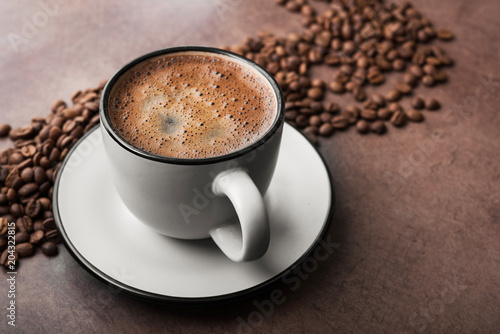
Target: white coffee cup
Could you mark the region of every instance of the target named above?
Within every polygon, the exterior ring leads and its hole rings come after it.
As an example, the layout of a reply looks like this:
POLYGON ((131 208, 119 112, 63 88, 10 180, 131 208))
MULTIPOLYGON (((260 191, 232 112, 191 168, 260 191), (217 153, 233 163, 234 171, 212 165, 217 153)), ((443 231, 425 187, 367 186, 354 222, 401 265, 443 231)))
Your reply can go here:
POLYGON ((123 67, 109 80, 103 91, 100 106, 101 125, 104 146, 109 163, 112 180, 120 197, 129 210, 142 222, 162 234, 171 237, 183 239, 201 239, 211 237, 222 251, 233 261, 248 261, 258 259, 266 253, 270 240, 270 230, 267 212, 263 197, 272 179, 278 156, 284 120, 284 99, 279 86, 272 76, 261 67, 250 60, 230 52, 209 47, 190 46, 165 49, 150 53, 134 60, 123 67), (113 127, 109 117, 108 102, 111 90, 120 76, 134 66, 151 58, 171 53, 194 51, 221 54, 255 70, 272 88, 275 94, 277 108, 274 121, 264 135, 255 143, 225 155, 199 159, 184 159, 160 156, 142 150, 125 141, 113 127))

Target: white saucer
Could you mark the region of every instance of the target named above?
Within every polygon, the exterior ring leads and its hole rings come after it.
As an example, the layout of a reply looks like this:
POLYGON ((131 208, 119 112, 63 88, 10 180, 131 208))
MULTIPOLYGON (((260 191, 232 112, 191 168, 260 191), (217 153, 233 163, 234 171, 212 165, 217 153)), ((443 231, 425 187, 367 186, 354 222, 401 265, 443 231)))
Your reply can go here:
POLYGON ((211 239, 195 241, 179 240, 163 236, 151 230, 135 218, 121 202, 110 180, 99 127, 83 137, 74 147, 63 163, 54 188, 54 209, 56 223, 67 248, 77 261, 92 274, 106 283, 137 297, 163 302, 186 303, 220 302, 248 295, 277 281, 306 257, 320 239, 329 223, 333 200, 330 176, 323 160, 313 146, 295 129, 285 124, 280 154, 275 174, 265 198, 271 225, 271 240, 269 249, 264 257, 254 262, 236 263, 226 258, 211 239))

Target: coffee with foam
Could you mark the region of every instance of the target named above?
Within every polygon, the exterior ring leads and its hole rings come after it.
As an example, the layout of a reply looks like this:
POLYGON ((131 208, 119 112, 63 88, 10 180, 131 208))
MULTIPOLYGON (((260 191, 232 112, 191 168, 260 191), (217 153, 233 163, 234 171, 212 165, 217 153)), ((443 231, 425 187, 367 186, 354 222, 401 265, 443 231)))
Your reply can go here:
POLYGON ((277 98, 273 88, 264 76, 251 66, 230 56, 214 53, 189 51, 168 54, 149 59, 131 68, 120 77, 113 87, 108 101, 111 123, 119 135, 133 146, 148 152, 167 157, 194 159, 216 157, 240 150, 258 141, 273 126, 277 113, 277 98))

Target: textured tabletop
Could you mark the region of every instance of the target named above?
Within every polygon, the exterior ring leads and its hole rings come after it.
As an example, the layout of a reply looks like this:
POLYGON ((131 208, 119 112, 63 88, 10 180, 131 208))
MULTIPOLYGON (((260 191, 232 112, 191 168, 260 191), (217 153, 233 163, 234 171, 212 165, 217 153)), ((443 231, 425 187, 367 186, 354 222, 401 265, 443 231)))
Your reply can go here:
MULTIPOLYGON (((414 5, 438 27, 449 28, 456 34, 454 41, 441 45, 456 62, 449 70, 449 82, 432 89, 418 87, 419 94, 438 98, 443 106, 439 111, 426 114, 426 121, 398 129, 391 127, 386 135, 359 135, 354 128, 320 140, 319 150, 331 171, 336 196, 334 216, 325 238, 339 245, 329 257, 292 284, 284 282, 277 286, 284 294, 279 303, 271 303, 270 291, 264 291, 247 300, 220 307, 187 309, 155 305, 119 294, 87 273, 61 245, 58 257, 48 258, 40 254, 23 261, 17 276, 17 316, 15 329, 7 325, 8 287, 3 272, 0 287, 0 332, 27 333, 277 333, 500 333, 500 327, 500 76, 499 1, 418 0, 414 5), (458 112, 463 104, 472 103, 471 111, 458 112), (484 94, 481 99, 473 99, 478 90, 484 94)), ((0 122, 20 126, 28 124, 34 116, 45 116, 56 99, 69 100, 73 91, 93 87, 110 76, 124 63, 147 52, 175 45, 236 45, 262 28, 280 36, 302 29, 299 14, 290 13, 270 0, 73 1, 28 0, 0 2, 0 122), (25 27, 38 19, 35 29, 25 27), (12 41, 12 33, 20 37, 12 41)), ((318 71, 317 76, 330 77, 332 72, 318 71)), ((341 104, 349 99, 343 96, 335 99, 341 104)), ((11 145, 7 140, 1 140, 0 147, 11 145)))

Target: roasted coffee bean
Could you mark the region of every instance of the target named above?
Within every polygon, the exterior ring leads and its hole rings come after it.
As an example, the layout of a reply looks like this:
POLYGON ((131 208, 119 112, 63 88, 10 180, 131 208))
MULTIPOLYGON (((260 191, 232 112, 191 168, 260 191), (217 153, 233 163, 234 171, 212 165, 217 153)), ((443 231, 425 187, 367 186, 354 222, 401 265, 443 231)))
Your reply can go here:
POLYGON ((1 124, 0 127, 0 138, 8 137, 11 130, 11 126, 8 124, 1 124))
POLYGON ((26 206, 25 213, 27 215, 31 218, 35 218, 41 214, 43 208, 41 202, 37 199, 31 199, 27 204, 26 206))
POLYGON ((10 214, 10 207, 8 206, 0 206, 0 216, 4 216, 8 214, 10 214))
POLYGON ((356 129, 359 133, 363 134, 367 133, 370 129, 369 123, 364 120, 359 120, 356 124, 356 129))
POLYGON ((330 122, 330 121, 332 117, 331 113, 327 112, 324 112, 320 114, 319 117, 321 121, 321 122, 326 123, 326 122, 330 122))
POLYGON ((364 101, 366 98, 366 93, 362 86, 356 86, 353 90, 353 94, 356 100, 359 101, 364 101))
POLYGON ((403 110, 400 104, 396 102, 393 102, 388 105, 388 109, 392 112, 401 111, 403 110))
POLYGON ((50 218, 43 221, 43 225, 44 231, 47 231, 56 229, 56 226, 53 218, 50 218))
POLYGON ((349 125, 349 120, 343 116, 336 116, 332 118, 330 124, 331 122, 332 127, 335 129, 341 130, 347 128, 349 125))
POLYGON ((6 217, 0 217, 0 235, 2 236, 6 234, 8 230, 8 226, 9 222, 6 217))
POLYGON ((30 167, 23 169, 20 176, 24 183, 29 183, 33 181, 34 173, 32 168, 30 167))
POLYGON ((373 72, 367 74, 367 79, 369 83, 374 85, 378 85, 384 82, 385 80, 385 78, 383 74, 379 72, 373 72))
POLYGON ((16 227, 18 231, 23 232, 31 233, 33 230, 33 224, 31 218, 27 216, 23 216, 16 219, 16 227))
POLYGON ((41 220, 36 220, 33 224, 33 230, 36 231, 42 230, 43 232, 43 221, 41 220))
POLYGON ((388 120, 391 118, 392 114, 394 113, 387 108, 382 108, 377 110, 377 118, 378 118, 382 120, 388 120))
POLYGON ((412 91, 412 87, 408 84, 401 82, 399 82, 395 84, 395 89, 401 93, 406 95, 411 93, 412 91))
POLYGON ((430 75, 424 75, 422 78, 422 82, 424 85, 429 87, 434 85, 434 80, 432 76, 430 75))
POLYGON ((28 126, 23 128, 19 128, 11 129, 9 133, 9 137, 13 140, 24 139, 29 139, 33 137, 36 133, 35 129, 30 125, 31 126, 28 126))
POLYGON ((418 78, 413 74, 409 72, 407 73, 405 73, 403 77, 403 81, 407 84, 413 87, 415 87, 416 86, 418 82, 418 78))
POLYGON ((345 108, 342 112, 342 116, 347 119, 350 124, 355 124, 357 121, 359 117, 361 112, 359 108, 357 106, 353 105, 349 105, 349 106, 345 108))
POLYGON ((53 148, 51 153, 49 157, 49 160, 52 162, 58 162, 60 159, 60 150, 56 147, 54 148, 53 148))
POLYGON ((36 250, 32 244, 28 242, 24 242, 24 243, 17 244, 15 247, 15 250, 18 255, 20 258, 33 256, 34 255, 36 250))
POLYGON ((334 130, 333 126, 329 123, 323 123, 319 128, 319 135, 326 137, 332 135, 334 131, 334 130))
POLYGON ((20 244, 25 242, 29 242, 30 236, 28 233, 24 232, 19 232, 15 234, 15 240, 16 244, 20 244))
POLYGON ((13 152, 9 159, 10 164, 16 165, 20 163, 24 160, 24 158, 22 154, 17 152, 13 152))
POLYGON ((320 88, 322 91, 326 86, 325 81, 321 79, 317 78, 311 81, 311 86, 316 88, 320 88))
POLYGON ((424 120, 422 113, 416 110, 412 109, 406 112, 406 117, 410 120, 414 122, 420 122, 424 120))
POLYGON ((38 167, 38 166, 33 168, 34 176, 34 180, 36 184, 40 185, 44 183, 47 179, 46 173, 44 169, 42 167, 38 167))
POLYGON ((47 256, 53 256, 57 255, 58 251, 57 245, 55 243, 48 241, 44 243, 43 243, 41 247, 42 253, 47 256))
POLYGON ((50 181, 47 181, 40 185, 39 191, 40 195, 45 196, 46 196, 50 197, 49 193, 52 186, 50 181))
POLYGON ((432 76, 436 83, 437 82, 444 82, 448 80, 448 76, 446 72, 442 70, 436 70, 432 75, 432 76))
POLYGON ((309 121, 306 115, 301 114, 297 116, 295 120, 296 123, 299 128, 304 128, 309 125, 309 121))
POLYGON ((318 135, 319 131, 319 127, 318 126, 310 125, 305 128, 304 127, 303 133, 305 134, 309 133, 311 134, 318 135))
POLYGON ((390 102, 397 101, 400 99, 401 93, 397 90, 393 90, 388 93, 387 93, 385 98, 390 102))
POLYGON ((9 188, 6 194, 6 199, 7 197, 8 202, 13 203, 17 201, 18 197, 17 193, 14 189, 10 188, 9 188))
POLYGON ((4 166, 0 166, 0 183, 5 183, 6 179, 10 172, 8 168, 4 166))
POLYGON ((67 105, 63 100, 59 99, 52 104, 51 109, 51 110, 54 114, 58 112, 67 107, 67 105))
POLYGON ((441 29, 437 31, 437 37, 442 40, 447 41, 452 40, 454 37, 453 33, 450 30, 446 29, 441 29))
POLYGON ((22 197, 26 197, 29 196, 39 190, 39 188, 38 184, 34 183, 28 183, 21 187, 18 191, 18 195, 22 197))
POLYGON ((416 109, 420 109, 424 108, 425 104, 424 100, 420 97, 416 97, 412 99, 411 103, 412 107, 416 109))
POLYGON ((406 121, 406 116, 404 112, 400 110, 396 111, 395 111, 390 120, 393 125, 399 127, 404 125, 406 121))
POLYGON ((405 69, 406 65, 405 61, 401 59, 397 58, 392 62, 392 66, 394 70, 399 71, 403 71, 405 69))
POLYGON ((40 161, 40 167, 41 167, 46 170, 47 169, 48 169, 52 166, 52 162, 46 157, 42 157, 40 161))
POLYGON ((32 157, 36 152, 37 150, 35 146, 33 145, 26 145, 28 146, 23 146, 21 149, 21 154, 26 158, 32 157))
POLYGON ((312 99, 315 100, 319 100, 323 98, 323 90, 319 88, 315 87, 313 87, 307 91, 307 96, 312 99))
POLYGON ((14 259, 9 258, 9 254, 10 256, 11 254, 9 251, 9 249, 5 249, 0 257, 0 265, 5 267, 7 268, 13 263, 17 263, 18 257, 18 256, 17 252, 13 252, 14 258, 14 259))
POLYGON ((318 127, 323 123, 318 115, 314 115, 309 118, 309 122, 310 126, 314 126, 318 127))
POLYGON ((382 95, 375 93, 370 96, 370 101, 371 101, 375 103, 377 107, 381 107, 385 106, 386 102, 385 99, 382 95))
POLYGON ((440 104, 436 99, 430 98, 425 103, 425 105, 426 109, 431 110, 435 110, 440 108, 440 104))
POLYGON ((433 76, 436 71, 436 70, 435 66, 430 64, 425 64, 427 65, 424 65, 422 69, 423 69, 424 73, 429 75, 433 76))
POLYGON ((59 234, 57 230, 50 230, 45 232, 45 239, 48 241, 52 242, 56 244, 61 242, 61 240, 59 234))
POLYGON ((419 78, 421 78, 424 74, 423 70, 419 66, 415 65, 412 65, 409 69, 409 73, 410 73, 416 77, 419 78))
POLYGON ((13 203, 10 207, 10 212, 14 217, 18 218, 24 215, 24 211, 23 207, 19 204, 17 203, 13 203))
POLYGON ((331 81, 328 87, 333 93, 339 94, 344 93, 345 89, 343 84, 341 82, 335 81, 331 81))
POLYGON ((377 119, 377 114, 375 110, 369 109, 363 109, 360 114, 361 118, 372 121, 377 119))
POLYGON ((29 238, 29 242, 32 244, 37 245, 41 243, 43 241, 44 237, 44 232, 41 230, 35 230, 30 236, 29 238))
POLYGON ((378 134, 382 134, 386 132, 386 127, 383 121, 382 121, 379 120, 372 123, 371 122, 370 129, 371 131, 378 134))
POLYGON ((296 110, 288 110, 290 111, 285 111, 284 115, 286 120, 289 121, 293 120, 297 117, 298 113, 298 111, 296 110))

